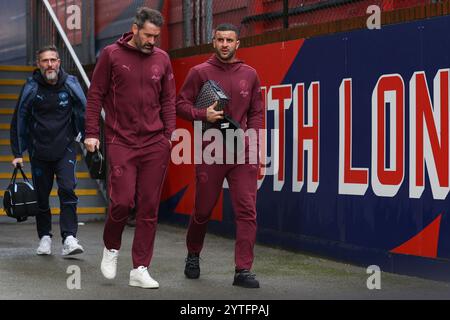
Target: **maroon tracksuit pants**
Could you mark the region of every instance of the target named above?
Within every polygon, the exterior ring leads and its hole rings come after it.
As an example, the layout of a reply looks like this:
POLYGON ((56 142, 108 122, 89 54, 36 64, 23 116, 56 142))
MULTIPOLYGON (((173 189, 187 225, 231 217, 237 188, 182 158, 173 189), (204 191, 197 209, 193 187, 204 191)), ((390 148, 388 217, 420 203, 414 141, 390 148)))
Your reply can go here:
POLYGON ((228 181, 236 227, 235 260, 235 265, 237 269, 251 269, 254 257, 253 251, 256 238, 256 231, 257 227, 256 218, 257 167, 257 165, 245 164, 223 165, 211 164, 213 165, 202 164, 196 166, 196 186, 195 209, 190 219, 187 235, 187 247, 189 253, 199 253, 202 249, 209 219, 222 189, 224 178, 228 181))
POLYGON ((106 147, 109 165, 109 193, 110 203, 103 236, 106 249, 120 250, 122 234, 131 209, 135 207, 136 215, 136 225, 132 249, 132 259, 134 268, 141 266, 148 267, 152 257, 158 216, 157 216, 162 188, 168 164, 170 153, 170 142, 163 136, 154 143, 146 147, 133 149, 128 147, 110 144, 106 147))

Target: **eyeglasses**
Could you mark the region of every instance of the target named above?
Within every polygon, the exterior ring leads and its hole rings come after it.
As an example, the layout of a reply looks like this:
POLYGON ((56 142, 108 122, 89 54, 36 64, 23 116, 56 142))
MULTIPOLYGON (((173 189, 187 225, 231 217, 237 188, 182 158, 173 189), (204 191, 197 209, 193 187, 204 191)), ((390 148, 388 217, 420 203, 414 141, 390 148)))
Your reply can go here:
POLYGON ((40 63, 49 64, 49 63, 53 64, 57 63, 60 59, 56 59, 52 58, 54 59, 42 59, 41 58, 40 63))

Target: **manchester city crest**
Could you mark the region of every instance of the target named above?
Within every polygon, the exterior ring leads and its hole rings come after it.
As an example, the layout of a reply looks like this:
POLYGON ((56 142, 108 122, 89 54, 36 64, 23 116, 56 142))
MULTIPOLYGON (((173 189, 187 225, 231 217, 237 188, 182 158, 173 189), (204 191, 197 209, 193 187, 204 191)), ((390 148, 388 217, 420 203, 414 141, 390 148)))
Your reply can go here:
POLYGON ((59 101, 59 106, 63 107, 67 107, 69 102, 68 99, 69 97, 67 92, 60 92, 58 96, 59 96, 60 103, 59 101))

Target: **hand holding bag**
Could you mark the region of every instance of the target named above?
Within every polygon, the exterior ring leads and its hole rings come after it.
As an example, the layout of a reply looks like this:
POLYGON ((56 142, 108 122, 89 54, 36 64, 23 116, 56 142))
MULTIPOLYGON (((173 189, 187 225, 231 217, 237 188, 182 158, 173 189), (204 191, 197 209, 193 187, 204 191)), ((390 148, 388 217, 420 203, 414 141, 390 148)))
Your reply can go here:
MULTIPOLYGON (((217 111, 222 111, 227 104, 229 103, 230 99, 218 83, 213 80, 207 80, 203 85, 198 95, 195 103, 195 107, 201 109, 208 107, 217 101, 218 103, 214 109, 217 111)), ((235 130, 240 128, 240 124, 228 115, 224 113, 224 118, 219 120, 214 123, 211 123, 207 121, 202 122, 202 130, 205 131, 212 127, 222 130, 232 129, 235 130)))
POLYGON ((96 148, 97 149, 93 152, 89 152, 89 150, 86 155, 86 161, 89 171, 90 175, 92 179, 105 179, 106 177, 106 165, 105 160, 103 156, 100 151, 96 148))
POLYGON ((14 218, 19 222, 26 221, 28 216, 36 216, 39 212, 36 193, 33 185, 27 178, 20 165, 18 165, 14 170, 10 183, 4 193, 3 202, 4 210, 8 216, 14 218), (16 177, 19 169, 23 178, 23 182, 16 182, 16 177))

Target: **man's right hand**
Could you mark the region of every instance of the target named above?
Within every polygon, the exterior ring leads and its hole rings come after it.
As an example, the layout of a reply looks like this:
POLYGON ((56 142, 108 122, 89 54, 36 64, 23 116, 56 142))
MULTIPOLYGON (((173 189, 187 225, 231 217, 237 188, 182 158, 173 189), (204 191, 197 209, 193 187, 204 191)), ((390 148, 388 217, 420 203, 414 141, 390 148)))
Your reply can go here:
POLYGON ((207 108, 207 121, 213 123, 220 119, 223 119, 223 110, 221 111, 216 111, 215 108, 217 106, 218 102, 216 100, 216 102, 207 108))
POLYGON ((95 152, 96 148, 99 150, 100 145, 100 141, 98 139, 94 138, 88 138, 84 140, 84 142, 86 149, 90 152, 95 152))
POLYGON ((12 165, 15 169, 19 163, 20 167, 23 167, 23 158, 15 158, 14 160, 13 158, 12 165))

